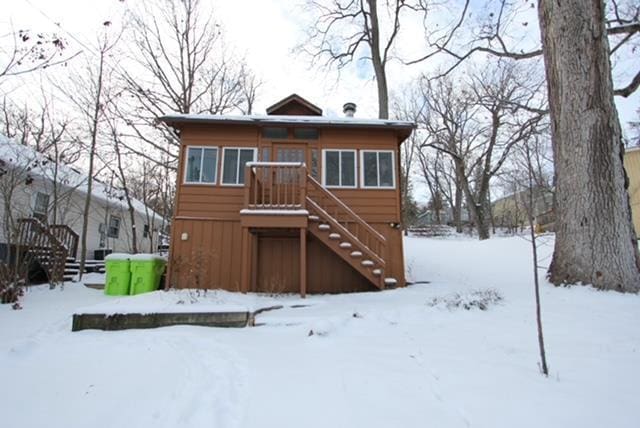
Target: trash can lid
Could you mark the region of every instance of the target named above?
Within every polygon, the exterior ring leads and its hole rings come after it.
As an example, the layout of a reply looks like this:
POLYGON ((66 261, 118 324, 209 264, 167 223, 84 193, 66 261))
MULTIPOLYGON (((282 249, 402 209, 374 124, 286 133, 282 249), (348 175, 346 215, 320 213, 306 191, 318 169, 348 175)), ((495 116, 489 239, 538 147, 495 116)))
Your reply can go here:
POLYGON ((129 259, 133 261, 161 261, 165 262, 167 261, 166 257, 157 254, 143 253, 139 254, 129 255, 129 259))
POLYGON ((112 254, 108 254, 105 258, 105 261, 116 260, 129 260, 132 256, 131 254, 123 253, 110 253, 112 254))

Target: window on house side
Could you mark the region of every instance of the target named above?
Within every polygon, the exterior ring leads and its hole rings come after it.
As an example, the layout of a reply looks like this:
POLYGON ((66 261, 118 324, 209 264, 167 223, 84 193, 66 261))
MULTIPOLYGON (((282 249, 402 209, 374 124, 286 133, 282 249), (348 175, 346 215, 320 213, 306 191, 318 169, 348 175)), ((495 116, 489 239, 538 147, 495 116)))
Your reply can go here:
POLYGON ((254 161, 255 157, 256 149, 250 148, 223 148, 223 161, 222 184, 235 185, 244 184, 245 173, 244 168, 246 163, 254 161))
POLYGON ((218 148, 192 147, 188 147, 187 152, 187 160, 185 182, 188 183, 198 183, 215 184, 217 173, 217 166, 218 148))
POLYGON ((363 151, 361 152, 362 156, 362 185, 366 188, 395 188, 395 177, 393 155, 393 151, 363 151))
POLYGON ((109 225, 108 227, 107 236, 111 238, 118 238, 119 236, 119 232, 120 228, 121 220, 118 216, 111 215, 109 219, 109 225))
POLYGON ((339 187, 356 188, 356 154, 355 150, 324 150, 324 157, 323 168, 324 186, 339 187))
POLYGON ((46 223, 48 217, 48 213, 50 197, 49 195, 41 192, 37 192, 33 210, 33 217, 38 219, 46 223))
POLYGON ((148 238, 150 234, 150 229, 148 224, 145 224, 144 227, 143 232, 143 236, 144 238, 148 238))

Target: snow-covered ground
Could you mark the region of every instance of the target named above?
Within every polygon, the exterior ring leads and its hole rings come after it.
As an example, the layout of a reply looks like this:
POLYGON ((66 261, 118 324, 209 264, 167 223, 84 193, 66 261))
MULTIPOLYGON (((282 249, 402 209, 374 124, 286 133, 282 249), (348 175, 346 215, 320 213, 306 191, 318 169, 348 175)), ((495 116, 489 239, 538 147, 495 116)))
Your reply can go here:
MULTIPOLYGON (((408 273, 413 280, 431 282, 385 292, 301 298, 295 296, 269 297, 209 293, 205 302, 251 307, 276 301, 285 308, 258 315, 259 328, 225 329, 182 326, 149 330, 111 332, 87 331, 71 333, 71 315, 77 308, 104 305, 108 298, 99 291, 74 284, 57 291, 42 287, 31 289, 23 299, 24 310, 14 311, 7 305, 0 307, 0 400, 4 427, 383 427, 639 427, 637 407, 640 396, 640 296, 596 291, 587 287, 555 288, 545 283, 542 287, 543 317, 551 374, 548 379, 539 374, 529 244, 517 236, 480 242, 468 238, 447 239, 407 238, 405 248, 408 273), (503 299, 481 310, 473 306, 473 290, 483 291, 494 289, 503 299), (453 304, 458 301, 471 303, 470 311, 453 304)), ((549 237, 540 250, 545 258, 552 250, 549 237)))

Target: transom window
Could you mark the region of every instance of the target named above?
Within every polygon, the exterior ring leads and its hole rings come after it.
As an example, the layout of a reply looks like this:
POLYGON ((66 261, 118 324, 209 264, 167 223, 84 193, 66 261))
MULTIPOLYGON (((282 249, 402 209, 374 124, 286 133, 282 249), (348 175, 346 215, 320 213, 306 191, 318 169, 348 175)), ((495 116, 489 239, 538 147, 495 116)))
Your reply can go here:
POLYGON ((215 184, 216 182, 218 158, 218 148, 214 147, 187 147, 187 161, 185 175, 185 183, 196 183, 215 184))
POLYGON ((229 148, 225 147, 223 150, 223 159, 222 184, 231 185, 239 185, 244 184, 245 175, 244 171, 245 163, 255 161, 256 155, 256 148, 229 148))
POLYGON ((395 177, 393 155, 393 151, 377 151, 361 150, 361 164, 362 186, 366 188, 395 188, 395 177))
POLYGON ((269 139, 288 139, 288 129, 280 127, 266 127, 262 129, 262 137, 269 139))
POLYGON ((317 140, 319 137, 318 129, 314 128, 294 128, 293 131, 294 139, 313 140, 317 140))
POLYGON ((356 150, 323 150, 323 185, 330 187, 339 187, 356 188, 356 150))

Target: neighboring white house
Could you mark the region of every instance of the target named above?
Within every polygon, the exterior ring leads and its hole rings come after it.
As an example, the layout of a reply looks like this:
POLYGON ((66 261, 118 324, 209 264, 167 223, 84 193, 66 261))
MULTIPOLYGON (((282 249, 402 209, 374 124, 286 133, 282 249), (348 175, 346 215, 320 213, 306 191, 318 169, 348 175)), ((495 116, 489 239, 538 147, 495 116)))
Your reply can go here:
MULTIPOLYGON (((68 225, 76 234, 81 235, 85 202, 87 191, 87 176, 74 168, 60 163, 56 163, 29 147, 17 143, 0 135, 0 246, 5 247, 10 241, 11 232, 16 230, 18 218, 36 217, 48 224, 68 225)), ((133 234, 128 206, 123 192, 94 179, 88 220, 87 247, 86 255, 88 259, 93 259, 96 250, 111 250, 115 252, 130 252, 132 248, 132 238, 133 234)), ((138 252, 155 252, 159 242, 160 231, 166 225, 161 216, 151 210, 138 200, 133 200, 138 252)), ((77 257, 80 257, 81 245, 79 243, 77 257)))

